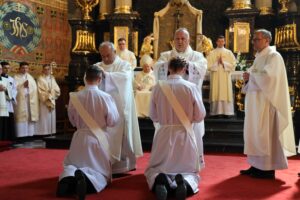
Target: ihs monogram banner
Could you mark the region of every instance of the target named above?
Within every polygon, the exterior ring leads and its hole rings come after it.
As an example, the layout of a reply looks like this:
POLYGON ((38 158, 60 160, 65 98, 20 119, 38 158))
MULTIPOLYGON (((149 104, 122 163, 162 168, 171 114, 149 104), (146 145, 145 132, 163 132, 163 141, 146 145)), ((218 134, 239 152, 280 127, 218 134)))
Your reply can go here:
POLYGON ((0 54, 1 60, 9 61, 14 67, 18 67, 18 62, 22 61, 26 61, 30 63, 32 72, 34 75, 39 73, 42 65, 46 63, 50 63, 54 61, 58 64, 58 68, 55 71, 57 76, 65 77, 70 58, 69 54, 71 45, 71 35, 67 17, 67 1, 61 0, 24 0, 17 0, 15 1, 0 1, 0 54))

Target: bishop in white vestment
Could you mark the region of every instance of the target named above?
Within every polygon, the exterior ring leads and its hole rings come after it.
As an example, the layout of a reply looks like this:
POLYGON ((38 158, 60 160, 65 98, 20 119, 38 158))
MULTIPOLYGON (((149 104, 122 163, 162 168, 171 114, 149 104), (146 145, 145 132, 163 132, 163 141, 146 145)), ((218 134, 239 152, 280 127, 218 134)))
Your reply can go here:
POLYGON ((217 48, 210 52, 207 58, 208 65, 208 69, 210 72, 210 94, 209 98, 210 104, 210 115, 234 115, 233 89, 232 86, 231 74, 235 69, 235 65, 236 61, 235 57, 232 52, 224 47, 225 41, 224 36, 219 36, 216 42, 217 44, 217 48))
MULTIPOLYGON (((188 68, 186 72, 183 76, 184 79, 197 85, 197 86, 202 96, 202 85, 206 72, 207 66, 207 62, 202 53, 193 50, 189 45, 190 38, 189 33, 185 28, 180 28, 175 32, 174 39, 175 49, 165 52, 161 53, 160 57, 154 66, 154 74, 156 78, 156 83, 160 80, 167 80, 168 72, 168 63, 171 58, 178 56, 184 58, 188 63, 188 68)), ((194 124, 194 128, 195 132, 200 134, 196 134, 197 139, 198 145, 203 156, 203 150, 202 137, 204 136, 205 130, 204 125, 204 121, 194 124)), ((199 164, 204 165, 204 156, 199 164)))
POLYGON ((37 130, 36 135, 47 135, 51 134, 56 133, 56 113, 55 109, 56 101, 60 95, 60 89, 56 81, 54 76, 51 73, 50 65, 44 65, 42 75, 38 77, 37 81, 39 100, 39 102, 40 118, 37 124, 37 130))
POLYGON ((79 199, 84 199, 85 193, 93 193, 102 191, 111 180, 112 173, 111 170, 111 158, 109 149, 109 145, 106 146, 108 138, 112 136, 107 130, 107 127, 111 127, 117 124, 119 117, 115 102, 111 96, 103 91, 99 90, 98 85, 100 83, 102 74, 101 70, 97 66, 92 66, 87 68, 85 79, 85 88, 79 92, 70 94, 70 101, 68 107, 68 113, 69 119, 72 125, 78 129, 73 135, 70 148, 70 149, 64 161, 64 169, 59 178, 59 182, 57 190, 57 196, 67 196, 76 193, 79 197, 79 199), (83 110, 79 110, 80 106, 83 110))
POLYGON ((39 119, 39 105, 37 87, 36 83, 34 79, 28 72, 29 68, 29 64, 25 62, 20 62, 19 73, 14 76, 17 88, 17 95, 16 99, 17 103, 14 108, 15 112, 16 130, 16 137, 20 137, 33 136, 36 132, 36 123, 39 119))
POLYGON ((113 165, 113 173, 123 173, 132 170, 136 168, 136 157, 143 155, 139 128, 134 99, 132 83, 132 70, 130 64, 118 57, 115 53, 115 49, 112 43, 108 42, 105 42, 100 45, 99 50, 103 61, 95 64, 104 70, 105 77, 99 86, 100 89, 110 94, 116 102, 120 117, 116 126, 112 128, 108 128, 107 131, 112 135, 111 140, 111 151, 116 162, 113 165))
POLYGON ((199 177, 201 154, 198 149, 203 147, 198 145, 196 134, 201 134, 194 131, 191 123, 198 123, 203 121, 206 113, 199 90, 196 85, 183 79, 182 76, 185 72, 185 61, 179 58, 175 58, 170 61, 169 69, 170 73, 167 80, 163 81, 171 90, 180 105, 174 108, 170 103, 175 99, 168 99, 167 96, 172 96, 163 92, 162 86, 158 84, 154 87, 151 100, 150 115, 152 120, 160 125, 154 137, 152 147, 150 160, 145 172, 149 188, 154 190, 159 199, 165 199, 168 193, 175 189, 176 191, 176 199, 182 199, 188 194, 196 193, 198 190, 199 177), (181 119, 182 115, 186 115, 188 123, 190 124, 190 129, 186 129, 186 124, 183 124, 181 119), (179 110, 179 106, 183 110, 184 114, 179 115, 174 110, 179 110))
POLYGON ((241 174, 249 175, 253 177, 275 179, 275 170, 284 169, 288 168, 287 156, 291 156, 296 154, 290 99, 288 87, 287 76, 284 61, 281 55, 274 48, 269 46, 272 38, 270 32, 264 29, 255 31, 253 41, 254 48, 257 52, 253 65, 248 72, 243 75, 245 81, 248 81, 244 89, 246 93, 245 102, 244 140, 244 152, 247 156, 247 160, 251 167, 247 170, 241 170, 241 174))

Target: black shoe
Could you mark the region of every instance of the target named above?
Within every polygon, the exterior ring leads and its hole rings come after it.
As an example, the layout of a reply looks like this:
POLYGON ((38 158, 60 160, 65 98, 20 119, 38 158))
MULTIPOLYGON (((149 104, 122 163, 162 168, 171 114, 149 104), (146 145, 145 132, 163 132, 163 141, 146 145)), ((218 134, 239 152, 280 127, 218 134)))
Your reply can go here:
POLYGON ((176 200, 185 200, 187 195, 187 188, 185 184, 183 176, 181 174, 177 174, 175 177, 175 179, 177 186, 175 193, 176 200))
POLYGON ((251 176, 251 177, 263 179, 275 179, 275 170, 266 170, 268 171, 261 170, 257 170, 257 171, 249 175, 251 176))
POLYGON ((73 177, 65 177, 59 181, 58 184, 56 194, 57 197, 64 197, 74 194, 75 190, 75 178, 73 177))
POLYGON ((156 195, 156 198, 159 200, 166 200, 168 195, 168 189, 167 191, 168 182, 167 177, 164 173, 160 173, 155 179, 155 186, 154 191, 156 195))
POLYGON ((157 200, 166 200, 167 198, 168 193, 166 188, 165 186, 161 184, 157 184, 155 187, 155 193, 157 200))
POLYGON ((240 174, 243 175, 250 175, 256 171, 256 168, 255 168, 251 166, 249 169, 245 170, 240 170, 240 174))
POLYGON ((76 170, 74 174, 75 175, 76 183, 77 183, 76 186, 76 193, 79 199, 80 200, 84 200, 85 198, 87 187, 85 179, 85 177, 84 173, 80 170, 76 170))

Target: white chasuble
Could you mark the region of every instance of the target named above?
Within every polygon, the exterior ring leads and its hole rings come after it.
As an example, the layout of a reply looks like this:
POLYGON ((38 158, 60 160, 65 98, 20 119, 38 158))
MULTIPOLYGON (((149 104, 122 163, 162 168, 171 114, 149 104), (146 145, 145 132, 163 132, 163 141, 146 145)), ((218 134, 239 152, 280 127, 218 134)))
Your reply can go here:
POLYGON ((36 123, 39 119, 39 105, 37 87, 36 83, 34 79, 30 74, 26 73, 27 74, 16 74, 14 78, 16 83, 17 91, 17 95, 16 100, 17 102, 14 108, 15 112, 16 130, 16 136, 19 137, 31 136, 35 134, 36 132, 36 123), (28 81, 28 88, 24 88, 24 83, 27 79, 28 81))
POLYGON ((248 157, 248 162, 253 166, 263 170, 268 170, 283 169, 287 168, 287 161, 285 156, 291 156, 296 154, 295 146, 294 135, 290 101, 286 71, 283 59, 279 53, 271 47, 267 47, 257 54, 253 66, 249 69, 250 73, 250 79, 245 88, 246 93, 245 104, 244 140, 245 141, 244 152, 248 157))
POLYGON ((111 140, 111 152, 115 159, 120 160, 113 165, 113 173, 122 173, 131 170, 135 168, 136 160, 135 156, 142 156, 143 154, 141 143, 140 134, 133 92, 132 83, 132 71, 131 67, 128 62, 124 61, 117 56, 116 57, 113 63, 109 65, 106 65, 102 62, 96 63, 96 65, 104 69, 105 72, 108 72, 105 75, 105 79, 101 82, 100 89, 110 94, 114 99, 116 103, 120 116, 120 118, 116 126, 112 128, 108 128, 107 131, 112 135, 111 140))

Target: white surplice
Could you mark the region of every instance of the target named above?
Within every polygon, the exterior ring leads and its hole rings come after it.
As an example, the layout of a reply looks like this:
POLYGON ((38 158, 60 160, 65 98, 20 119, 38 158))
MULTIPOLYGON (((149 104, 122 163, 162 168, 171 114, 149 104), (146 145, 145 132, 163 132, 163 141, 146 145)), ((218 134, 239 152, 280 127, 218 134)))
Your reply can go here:
POLYGON ((245 102, 244 142, 245 140, 244 152, 248 157, 248 163, 252 166, 262 170, 266 170, 287 169, 287 161, 286 156, 292 156, 296 153, 290 100, 286 71, 284 62, 280 54, 272 47, 267 47, 257 54, 253 64, 253 66, 249 69, 250 75, 250 79, 244 89, 246 93, 245 102))
POLYGON ((13 107, 16 103, 17 90, 15 81, 13 77, 6 75, 5 74, 5 79, 6 77, 9 83, 8 86, 8 91, 10 91, 10 98, 5 99, 7 100, 7 106, 9 113, 14 113, 14 109, 13 107))
POLYGON ((231 74, 235 69, 235 65, 236 61, 235 57, 231 51, 223 47, 224 48, 217 48, 210 52, 207 58, 208 64, 208 69, 210 72, 210 115, 222 115, 220 114, 229 115, 234 115, 233 96, 233 90, 232 85, 231 74), (218 60, 221 56, 224 66, 218 63, 218 60))
POLYGON ((113 145, 111 147, 111 151, 114 158, 120 161, 113 164, 113 173, 123 173, 133 169, 136 167, 136 157, 143 155, 142 147, 141 143, 140 134, 137 116, 132 85, 132 70, 130 64, 116 56, 116 57, 113 63, 109 65, 107 65, 102 62, 96 63, 96 65, 104 69, 106 75, 99 88, 104 91, 110 94, 114 99, 116 103, 120 116, 120 118, 116 126, 112 128, 108 128, 107 131, 114 136, 110 138, 113 145))
MULTIPOLYGON (((197 141, 188 133, 178 118, 159 85, 156 85, 153 90, 150 109, 150 116, 152 120, 160 125, 154 137, 151 153, 151 157, 148 166, 145 171, 145 175, 150 189, 152 189, 156 177, 159 173, 163 173, 167 174, 169 182, 172 188, 178 187, 174 179, 176 174, 180 173, 192 188, 194 193, 198 191, 199 175, 199 159, 202 160, 202 155, 198 151, 199 147, 197 141)), ((191 123, 198 123, 204 120, 206 112, 203 104, 201 95, 196 85, 184 80, 180 75, 172 75, 168 77, 167 83, 170 85, 172 91, 186 114, 191 123)), ((195 132, 196 138, 202 138, 199 132, 195 132)))
MULTIPOLYGON (((154 66, 154 74, 157 83, 159 79, 160 80, 167 80, 168 68, 168 61, 172 58, 176 56, 180 57, 185 58, 188 63, 188 74, 184 75, 184 79, 196 84, 202 96, 202 87, 203 81, 205 77, 207 66, 207 62, 202 53, 195 51, 189 46, 185 52, 178 52, 174 49, 170 51, 163 52, 158 60, 154 66)), ((199 151, 202 152, 202 160, 200 164, 204 167, 203 146, 202 138, 205 134, 204 121, 194 124, 194 129, 195 133, 199 133, 201 134, 196 134, 196 138, 199 146, 199 151)))
POLYGON ((56 133, 56 116, 55 105, 55 101, 60 95, 60 89, 53 76, 51 75, 47 76, 43 75, 39 77, 38 76, 37 82, 39 98, 40 119, 37 123, 37 130, 35 135, 46 135, 56 133))
POLYGON ((117 50, 117 52, 116 52, 119 57, 124 60, 130 63, 131 65, 132 70, 134 70, 137 66, 137 61, 134 53, 127 49, 123 50, 124 51, 117 50))
MULTIPOLYGON (((105 149, 83 121, 71 102, 69 102, 68 111, 69 119, 72 125, 76 127, 77 131, 74 133, 69 151, 64 161, 64 170, 58 180, 68 176, 74 176, 74 172, 79 169, 86 175, 98 192, 104 189, 107 183, 111 181, 111 165, 109 153, 105 151, 105 149)), ((115 103, 112 97, 102 91, 96 86, 86 86, 84 89, 76 94, 79 100, 83 106, 104 132, 107 138, 112 136, 106 131, 106 127, 113 126, 117 123, 119 116, 115 103)))

